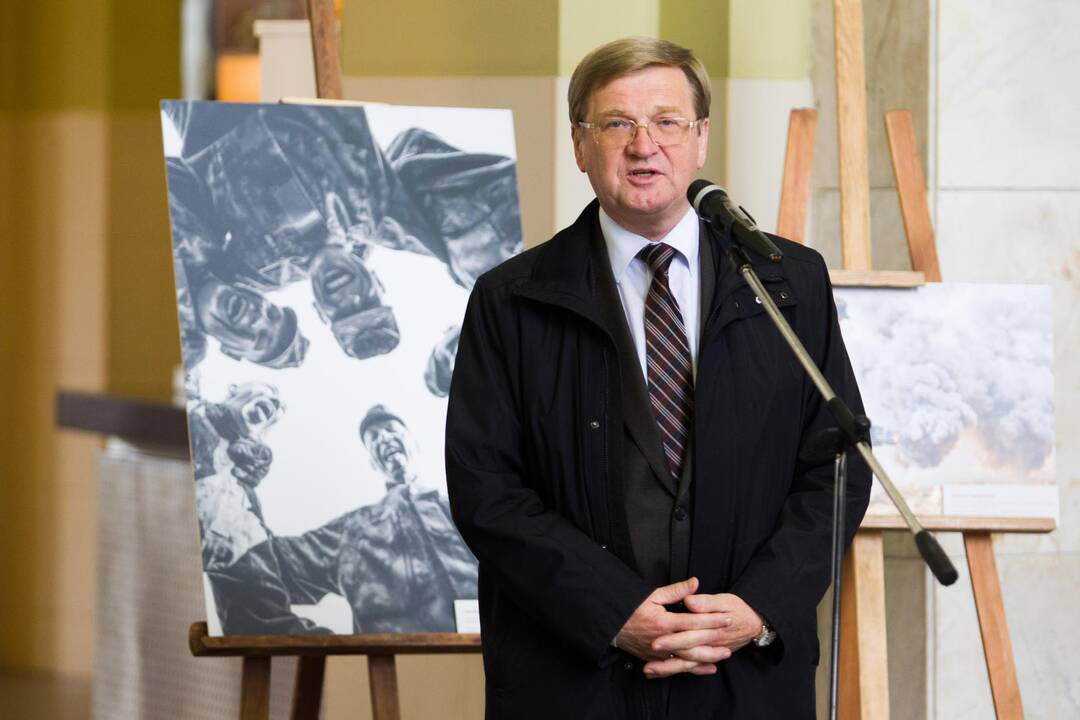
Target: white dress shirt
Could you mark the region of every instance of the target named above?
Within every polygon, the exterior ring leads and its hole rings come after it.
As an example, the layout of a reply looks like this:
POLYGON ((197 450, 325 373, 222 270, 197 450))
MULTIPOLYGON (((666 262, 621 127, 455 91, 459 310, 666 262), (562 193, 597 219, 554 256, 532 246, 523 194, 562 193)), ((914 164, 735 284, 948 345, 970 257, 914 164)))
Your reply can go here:
MULTIPOLYGON (((615 280, 644 377, 647 384, 646 343, 644 324, 645 300, 654 275, 645 260, 635 257, 642 248, 650 244, 649 240, 620 226, 601 208, 599 212, 599 220, 615 280)), ((691 207, 685 216, 661 241, 677 250, 668 270, 669 286, 678 304, 687 333, 687 341, 690 349, 693 370, 696 375, 700 303, 699 248, 699 218, 691 207)))

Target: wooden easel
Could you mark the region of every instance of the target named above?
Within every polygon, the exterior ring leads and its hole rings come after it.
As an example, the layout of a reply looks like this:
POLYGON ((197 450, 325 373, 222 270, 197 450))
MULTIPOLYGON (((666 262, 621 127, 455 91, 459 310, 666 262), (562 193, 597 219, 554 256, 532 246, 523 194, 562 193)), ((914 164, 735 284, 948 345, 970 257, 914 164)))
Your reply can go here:
MULTIPOLYGON (((861 0, 833 0, 839 146, 843 271, 829 271, 836 285, 912 286, 942 280, 912 118, 907 110, 895 110, 885 113, 886 130, 913 272, 872 272, 870 254, 868 143, 861 0)), ((839 717, 847 719, 888 719, 889 704, 884 585, 883 530, 905 528, 901 517, 867 516, 846 556, 843 572, 840 696, 839 717)), ((990 518, 934 516, 918 518, 928 530, 962 532, 995 710, 997 718, 1023 718, 1023 711, 990 533, 997 532, 1042 533, 1055 530, 1054 520, 1039 518, 990 518)), ((791 113, 777 233, 802 243, 810 193, 816 111, 798 108, 791 113)))
POLYGON ((395 656, 401 654, 480 653, 480 636, 475 634, 407 634, 268 636, 208 636, 206 622, 195 622, 189 629, 189 646, 193 655, 199 657, 243 657, 241 692, 240 720, 266 720, 269 716, 271 659, 275 656, 299 656, 291 710, 291 720, 318 720, 326 661, 328 655, 366 655, 368 659, 370 693, 374 720, 400 720, 395 656))
MULTIPOLYGON (((274 656, 299 656, 291 708, 291 720, 318 720, 321 703, 327 655, 367 655, 373 720, 401 720, 395 656, 399 654, 424 654, 477 653, 481 652, 480 635, 474 634, 440 633, 415 633, 352 635, 250 636, 209 636, 206 622, 195 622, 189 628, 189 646, 193 655, 199 657, 242 657, 240 720, 267 720, 269 716, 271 661, 274 656)), ((337 39, 334 0, 307 0, 311 31, 318 98, 322 100, 342 100, 342 84, 337 39)))

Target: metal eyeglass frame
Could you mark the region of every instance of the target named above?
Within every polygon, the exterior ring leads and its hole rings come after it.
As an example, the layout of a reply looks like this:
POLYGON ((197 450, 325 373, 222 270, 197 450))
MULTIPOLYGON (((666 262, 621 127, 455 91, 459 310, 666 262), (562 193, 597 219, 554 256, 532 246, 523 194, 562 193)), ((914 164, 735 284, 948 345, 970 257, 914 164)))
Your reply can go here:
MULTIPOLYGON (((684 143, 689 137, 689 131, 700 126, 703 118, 693 120, 683 117, 662 117, 641 123, 629 118, 618 118, 629 122, 634 129, 628 140, 622 147, 628 146, 635 141, 638 130, 644 128, 651 141, 659 147, 678 145, 684 143), (657 122, 665 120, 686 121, 687 125, 686 129, 687 133, 686 137, 676 142, 661 143, 651 134, 649 127, 657 122)), ((583 121, 577 121, 576 125, 581 128, 591 130, 595 143, 600 144, 600 136, 602 132, 601 124, 583 121)), ((621 147, 616 144, 609 147, 621 147)))

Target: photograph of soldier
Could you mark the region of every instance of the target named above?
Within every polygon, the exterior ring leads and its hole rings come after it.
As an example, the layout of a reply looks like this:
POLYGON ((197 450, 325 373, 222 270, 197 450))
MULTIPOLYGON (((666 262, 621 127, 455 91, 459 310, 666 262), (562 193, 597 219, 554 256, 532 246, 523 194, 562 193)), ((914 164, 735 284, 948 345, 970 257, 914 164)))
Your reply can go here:
POLYGON ((400 249, 425 250, 412 237, 424 223, 377 147, 362 109, 289 105, 267 106, 167 102, 164 111, 172 117, 182 140, 181 157, 204 186, 228 241, 226 251, 237 273, 264 290, 278 289, 305 276, 313 255, 333 238, 342 245, 346 238, 363 241, 378 240, 380 223, 388 216, 395 218, 387 240, 400 249))
POLYGON ((446 401, 468 292, 480 274, 522 249, 512 116, 503 110, 242 104, 164 101, 162 118, 178 307, 205 574, 211 634, 456 631, 455 600, 476 601, 476 564, 449 517, 442 454, 446 401), (357 408, 369 408, 357 443, 357 408))
POLYGON ((284 634, 330 632, 294 614, 290 610, 291 599, 282 580, 280 567, 272 543, 272 534, 264 520, 256 489, 270 469, 273 453, 263 439, 265 432, 278 421, 284 411, 275 386, 252 382, 230 387, 222 402, 201 401, 188 414, 204 569, 214 596, 218 619, 226 634, 284 634))
POLYGON ((295 602, 318 603, 326 593, 338 593, 348 601, 352 611, 355 633, 408 632, 455 632, 454 600, 477 597, 477 564, 452 523, 447 498, 436 489, 421 485, 414 469, 416 444, 403 419, 380 404, 370 408, 359 425, 360 438, 384 481, 386 493, 377 503, 359 508, 301 536, 274 538, 274 547, 282 565, 282 576, 295 602))
MULTIPOLYGON (((178 263, 187 269, 186 287, 195 302, 193 283, 211 277, 243 288, 246 300, 309 276, 314 259, 321 256, 327 269, 339 268, 352 277, 348 284, 377 291, 379 281, 362 260, 366 243, 435 256, 445 263, 454 281, 469 289, 478 275, 522 249, 522 242, 514 159, 500 155, 464 152, 426 130, 411 127, 394 138, 385 155, 373 138, 364 113, 355 109, 282 105, 270 112, 238 105, 166 102, 164 108, 181 138, 181 155, 168 161, 170 205, 184 244, 173 241, 178 263)), ((359 359, 387 352, 397 345, 398 329, 392 311, 367 293, 353 291, 350 303, 312 277, 318 308, 344 352, 359 359)), ((307 349, 290 308, 278 309, 282 318, 278 338, 284 359, 271 367, 296 367, 307 349), (284 336, 289 326, 295 330, 291 339, 284 336)), ((233 342, 223 342, 223 353, 257 362, 250 338, 237 337, 237 322, 216 323, 214 329, 233 342)), ((198 351, 199 334, 188 332, 193 352, 198 351)), ((222 317, 211 304, 203 313, 216 320, 222 317)))
POLYGON ((290 307, 280 307, 267 299, 255 286, 238 280, 236 266, 224 252, 229 236, 216 227, 213 207, 195 175, 180 159, 168 158, 167 170, 173 231, 173 250, 182 346, 188 366, 194 366, 206 355, 206 334, 218 339, 222 354, 237 360, 245 360, 274 369, 300 366, 309 344, 300 332, 295 312, 290 307))
POLYGON ((409 196, 420 209, 434 234, 425 244, 436 256, 446 262, 451 276, 464 287, 470 290, 479 275, 520 251, 522 247, 520 209, 517 200, 515 161, 508 157, 492 154, 463 152, 430 131, 412 127, 399 134, 387 148, 387 156, 409 196))
POLYGON ((351 357, 362 359, 390 352, 399 344, 400 334, 392 309, 382 303, 385 290, 377 277, 364 262, 371 245, 360 243, 348 248, 336 245, 327 245, 316 254, 310 266, 311 283, 315 307, 322 321, 329 325, 341 349, 351 357))

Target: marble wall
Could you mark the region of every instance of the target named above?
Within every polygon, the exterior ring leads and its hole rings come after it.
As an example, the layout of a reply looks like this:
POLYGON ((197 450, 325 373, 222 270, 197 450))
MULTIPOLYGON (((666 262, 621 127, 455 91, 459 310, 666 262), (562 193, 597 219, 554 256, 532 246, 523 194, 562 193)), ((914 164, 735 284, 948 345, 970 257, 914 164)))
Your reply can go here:
MULTIPOLYGON (((1072 359, 1080 352, 1080 129, 1080 98, 1075 79, 1080 73, 1080 48, 1072 38, 1080 24, 1080 3, 1069 0, 931 0, 924 2, 866 2, 866 50, 871 156, 872 214, 875 268, 908 267, 880 113, 893 107, 908 107, 913 113, 926 173, 943 277, 949 281, 1050 283, 1054 299, 1057 475, 1061 507, 1059 529, 1052 534, 997 536, 995 548, 1026 717, 1063 718, 1080 716, 1080 626, 1071 607, 1080 587, 1080 451, 1069 432, 1080 420, 1080 365, 1072 359)), ((891 709, 892 718, 993 718, 993 708, 961 537, 942 534, 943 544, 962 574, 955 586, 942 589, 920 566, 910 542, 900 536, 886 539, 891 709)), ((838 264, 835 122, 831 1, 814 0, 812 70, 816 105, 821 113, 815 168, 815 189, 810 242, 838 264)))
MULTIPOLYGON (((1007 536, 996 539, 995 546, 1024 705, 1028 718, 1063 718, 1080 716, 1080 626, 1071 607, 1080 587, 1080 455, 1073 430, 1080 420, 1080 365, 1074 359, 1080 350, 1080 146, 1080 93, 1075 82, 1080 70, 1080 50, 1074 36, 1080 24, 1080 4, 1069 0, 984 1, 980 0, 938 0, 933 5, 935 95, 933 199, 943 277, 959 281, 1050 283, 1054 301, 1057 477, 1060 493, 1060 529, 1047 536, 1007 536)), ((992 706, 981 658, 972 599, 959 582, 955 589, 932 589, 930 645, 932 688, 928 711, 935 718, 991 717, 992 706)), ((953 540, 947 548, 963 566, 959 543, 953 540)))

